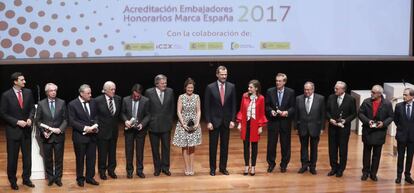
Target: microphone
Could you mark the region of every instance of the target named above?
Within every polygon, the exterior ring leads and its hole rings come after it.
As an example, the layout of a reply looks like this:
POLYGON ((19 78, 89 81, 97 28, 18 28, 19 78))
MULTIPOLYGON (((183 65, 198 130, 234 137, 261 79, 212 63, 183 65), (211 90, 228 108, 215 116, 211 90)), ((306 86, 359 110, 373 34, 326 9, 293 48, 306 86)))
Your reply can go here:
POLYGON ((406 83, 404 79, 402 79, 402 84, 403 82, 404 87, 406 87, 406 83))

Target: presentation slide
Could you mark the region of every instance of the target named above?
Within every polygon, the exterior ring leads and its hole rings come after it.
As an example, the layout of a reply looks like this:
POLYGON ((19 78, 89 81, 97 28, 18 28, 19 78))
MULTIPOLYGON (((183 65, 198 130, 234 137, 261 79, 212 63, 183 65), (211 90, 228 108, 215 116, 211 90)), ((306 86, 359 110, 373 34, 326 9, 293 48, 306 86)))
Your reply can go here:
POLYGON ((135 57, 211 57, 224 56, 235 57, 256 56, 398 56, 410 56, 412 13, 412 0, 231 0, 69 0, 0 0, 0 60, 7 61, 25 59, 95 59, 135 57))

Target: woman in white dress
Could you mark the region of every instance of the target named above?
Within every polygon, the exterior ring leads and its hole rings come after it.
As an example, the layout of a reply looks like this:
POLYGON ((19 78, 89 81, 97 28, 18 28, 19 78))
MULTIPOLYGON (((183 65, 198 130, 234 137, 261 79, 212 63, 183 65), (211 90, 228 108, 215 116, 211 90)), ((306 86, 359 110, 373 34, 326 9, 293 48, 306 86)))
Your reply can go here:
POLYGON ((182 148, 182 153, 184 160, 185 167, 184 174, 187 175, 194 175, 194 160, 195 146, 200 145, 201 143, 201 133, 200 120, 201 114, 200 103, 200 99, 199 95, 193 93, 195 84, 194 79, 189 78, 184 82, 184 87, 185 93, 179 96, 177 103, 177 110, 178 120, 173 140, 174 145, 182 148))

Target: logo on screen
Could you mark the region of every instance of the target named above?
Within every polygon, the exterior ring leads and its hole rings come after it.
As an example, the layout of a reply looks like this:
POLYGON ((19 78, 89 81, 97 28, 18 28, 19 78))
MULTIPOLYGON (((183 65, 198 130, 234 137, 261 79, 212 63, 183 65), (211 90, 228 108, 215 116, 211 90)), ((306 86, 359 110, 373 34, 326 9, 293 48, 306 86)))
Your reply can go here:
POLYGON ((162 44, 157 44, 156 47, 158 49, 182 49, 182 46, 178 44, 160 43, 162 44))
POLYGON ((231 50, 245 49, 249 49, 254 48, 254 46, 249 44, 242 44, 235 42, 231 42, 231 50))

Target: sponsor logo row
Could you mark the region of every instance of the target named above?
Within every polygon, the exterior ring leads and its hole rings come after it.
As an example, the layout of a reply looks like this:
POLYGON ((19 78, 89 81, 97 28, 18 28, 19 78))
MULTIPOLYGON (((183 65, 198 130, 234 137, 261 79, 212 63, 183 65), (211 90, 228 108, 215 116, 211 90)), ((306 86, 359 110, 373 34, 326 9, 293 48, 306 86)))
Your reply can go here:
MULTIPOLYGON (((142 43, 127 43, 123 46, 125 51, 143 51, 166 50, 175 50, 184 49, 184 46, 179 44, 167 43, 162 43, 158 44, 151 42, 146 42, 142 43)), ((225 50, 225 42, 190 42, 188 49, 191 50, 225 50)), ((260 42, 259 46, 261 50, 290 50, 290 42, 260 42)), ((249 49, 253 49, 256 47, 251 44, 246 44, 235 42, 231 42, 229 46, 231 50, 249 49)))

